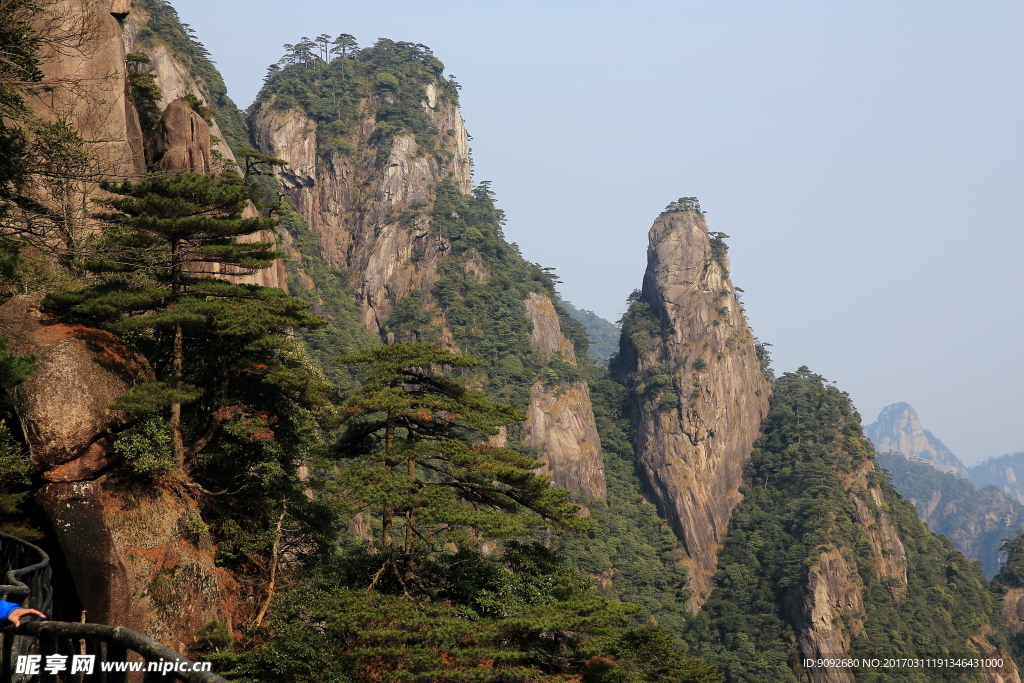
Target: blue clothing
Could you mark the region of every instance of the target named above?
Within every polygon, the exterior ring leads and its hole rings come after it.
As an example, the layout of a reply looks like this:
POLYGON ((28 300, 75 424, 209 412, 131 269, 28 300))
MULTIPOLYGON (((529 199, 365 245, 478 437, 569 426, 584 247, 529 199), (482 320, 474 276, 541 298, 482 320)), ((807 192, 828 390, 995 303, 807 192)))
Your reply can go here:
POLYGON ((17 609, 20 609, 20 605, 13 603, 4 601, 0 601, 0 619, 7 619, 12 612, 17 609))

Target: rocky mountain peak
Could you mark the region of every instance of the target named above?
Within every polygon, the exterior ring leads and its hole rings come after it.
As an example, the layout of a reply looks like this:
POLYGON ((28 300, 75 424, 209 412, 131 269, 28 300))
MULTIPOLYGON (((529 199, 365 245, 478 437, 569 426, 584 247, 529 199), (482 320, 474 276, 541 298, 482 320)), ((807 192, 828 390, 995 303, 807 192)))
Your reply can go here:
POLYGON ((883 408, 875 422, 865 427, 865 433, 880 453, 891 452, 898 452, 913 460, 919 460, 931 465, 941 471, 954 473, 968 479, 968 472, 964 465, 941 441, 928 431, 924 429, 914 408, 910 404, 899 402, 883 408))
POLYGON ((664 211, 650 229, 647 268, 642 291, 624 318, 620 353, 637 420, 635 442, 640 468, 653 498, 687 548, 693 593, 689 606, 698 609, 712 589, 718 555, 733 509, 742 497, 738 490, 761 422, 767 413, 770 388, 759 363, 753 338, 728 275, 729 266, 723 236, 711 233, 700 210, 664 211))

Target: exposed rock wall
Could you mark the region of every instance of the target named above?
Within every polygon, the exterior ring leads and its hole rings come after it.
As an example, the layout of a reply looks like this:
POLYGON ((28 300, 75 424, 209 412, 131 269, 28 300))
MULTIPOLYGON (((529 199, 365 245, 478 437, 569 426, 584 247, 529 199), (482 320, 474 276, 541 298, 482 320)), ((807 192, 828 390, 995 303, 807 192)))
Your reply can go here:
MULTIPOLYGON (((539 381, 532 386, 526 424, 525 445, 539 448, 544 454, 544 464, 540 471, 550 477, 555 484, 591 499, 605 499, 607 495, 601 446, 586 382, 580 381, 549 387, 539 381)), ((533 326, 531 337, 533 348, 547 360, 557 354, 573 365, 577 363, 572 343, 562 334, 557 313, 550 299, 545 294, 531 293, 526 301, 527 314, 533 326)))
POLYGON ((90 622, 125 626, 151 636, 182 652, 193 639, 192 633, 211 619, 224 619, 223 603, 230 581, 214 564, 211 541, 201 522, 196 502, 179 490, 124 488, 107 472, 116 458, 109 435, 120 425, 120 416, 106 407, 136 383, 151 378, 148 368, 111 333, 80 326, 65 325, 48 319, 39 312, 39 296, 19 296, 0 306, 0 335, 8 337, 11 352, 35 354, 38 368, 16 390, 19 417, 32 459, 46 484, 35 494, 59 541, 81 602, 90 622))
POLYGON ((693 596, 689 607, 698 609, 710 592, 718 556, 731 513, 741 498, 738 488, 763 416, 767 414, 769 389, 756 356, 753 339, 727 273, 728 263, 724 256, 713 258, 706 222, 699 212, 664 212, 650 230, 648 261, 640 303, 649 307, 651 320, 662 328, 651 344, 640 344, 624 328, 621 355, 635 389, 636 445, 640 470, 660 511, 667 517, 689 553, 693 596), (640 396, 641 384, 654 375, 670 377, 671 387, 660 395, 664 399, 673 390, 679 399, 675 406, 640 396))
POLYGON ((89 172, 95 180, 119 178, 143 172, 145 167, 141 148, 131 144, 142 139, 134 108, 125 96, 125 52, 120 19, 126 10, 122 3, 99 0, 58 0, 48 5, 40 15, 40 26, 44 39, 40 55, 44 81, 30 89, 29 106, 45 120, 68 120, 79 132, 94 160, 89 172))
POLYGON ((1020 683, 1021 679, 1019 673, 1010 653, 993 644, 988 637, 992 630, 986 623, 979 632, 968 640, 968 645, 978 653, 978 657, 989 662, 1002 660, 1003 666, 989 666, 979 667, 978 672, 986 683, 1020 683))
MULTIPOLYGON (((862 595, 863 586, 859 576, 848 564, 839 550, 833 549, 822 553, 817 562, 808 572, 808 579, 801 604, 790 606, 803 658, 816 659, 847 659, 853 637, 863 635, 866 615, 862 595)), ((844 667, 829 668, 813 668, 806 670, 812 683, 852 683, 855 679, 851 669, 844 667)))
POLYGON ((968 479, 968 471, 960 460, 938 439, 923 427, 914 408, 907 403, 897 403, 888 406, 881 411, 876 421, 865 428, 865 433, 872 441, 879 453, 890 451, 899 452, 908 458, 921 461, 931 465, 941 471, 954 473, 968 479))
MULTIPOLYGON (((124 42, 127 52, 144 55, 151 60, 147 68, 154 77, 161 90, 161 98, 158 104, 161 111, 165 111, 172 103, 181 99, 187 95, 193 95, 208 104, 209 97, 194 75, 182 64, 174 56, 167 46, 158 43, 152 45, 144 44, 139 38, 140 31, 150 19, 142 8, 136 8, 124 19, 124 42)), ((232 162, 236 161, 229 145, 215 118, 210 128, 213 138, 209 143, 210 150, 217 153, 224 159, 232 162)))
POLYGON ((175 100, 164 109, 157 127, 152 144, 154 170, 166 173, 182 172, 208 174, 214 172, 210 148, 211 129, 204 119, 183 100, 175 100))
POLYGON ((356 150, 352 155, 328 150, 318 156, 318 124, 298 109, 277 110, 272 102, 264 105, 254 119, 255 140, 261 151, 289 162, 281 175, 290 199, 318 237, 321 253, 333 267, 347 271, 352 278, 350 283, 361 304, 363 325, 377 333, 401 297, 417 290, 426 306, 432 302, 439 261, 451 251, 448 242, 430 231, 427 217, 436 187, 443 179, 451 179, 464 194, 471 191, 468 137, 457 105, 439 98, 433 85, 427 87, 423 106, 436 130, 453 132, 438 138, 440 149, 450 154, 450 160, 442 164, 437 154, 422 153, 412 134, 398 134, 385 143, 386 160, 381 171, 376 168, 377 155, 382 151, 373 140, 375 121, 369 116, 360 122, 356 150), (407 210, 420 211, 409 228, 398 223, 397 217, 407 210), (422 255, 413 260, 414 251, 422 255))

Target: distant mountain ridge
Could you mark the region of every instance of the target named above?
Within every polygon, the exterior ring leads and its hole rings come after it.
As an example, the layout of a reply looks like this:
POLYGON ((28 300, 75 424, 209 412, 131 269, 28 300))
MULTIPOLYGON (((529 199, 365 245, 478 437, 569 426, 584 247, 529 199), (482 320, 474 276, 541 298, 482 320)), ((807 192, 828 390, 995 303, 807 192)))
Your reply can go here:
POLYGON ((969 468, 969 476, 972 482, 979 487, 991 485, 1000 489, 1019 502, 1024 504, 1024 451, 988 459, 969 468))
POLYGON ((1017 479, 1024 483, 1024 453, 993 458, 969 468, 936 437, 923 427, 914 408, 906 403, 895 403, 883 409, 875 422, 864 429, 879 453, 878 463, 888 470, 895 489, 915 505, 918 515, 934 532, 943 534, 953 540, 957 548, 971 559, 980 561, 989 578, 998 571, 1002 560, 1000 550, 1003 540, 1024 526, 1024 487, 1017 479))
MULTIPOLYGON (((865 427, 864 431, 880 454, 891 452, 899 453, 912 461, 919 461, 941 471, 955 474, 968 480, 980 489, 989 486, 994 486, 1017 502, 1024 505, 1024 450, 1014 453, 991 458, 967 468, 960 459, 933 434, 923 427, 914 408, 906 403, 900 402, 884 407, 875 422, 865 427)), ((901 490, 902 495, 913 497, 901 490)))

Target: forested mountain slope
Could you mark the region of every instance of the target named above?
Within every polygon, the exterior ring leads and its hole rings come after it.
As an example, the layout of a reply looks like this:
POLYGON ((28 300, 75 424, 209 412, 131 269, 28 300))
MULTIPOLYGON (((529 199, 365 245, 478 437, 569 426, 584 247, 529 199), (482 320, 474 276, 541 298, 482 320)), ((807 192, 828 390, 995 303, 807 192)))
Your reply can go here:
POLYGON ((1024 506, 992 485, 977 488, 972 482, 948 472, 942 472, 921 461, 911 460, 899 453, 890 452, 878 454, 878 464, 890 473, 892 485, 904 497, 914 504, 919 516, 933 532, 945 535, 970 559, 980 561, 986 576, 991 577, 999 571, 1003 558, 1000 548, 1006 538, 1010 538, 1024 526, 1024 506))
MULTIPOLYGON (((487 182, 472 188, 468 138, 458 106, 458 85, 443 76, 443 65, 424 45, 380 39, 374 46, 360 49, 350 36, 333 51, 327 40, 298 42, 271 71, 250 113, 251 135, 259 151, 287 162, 276 175, 295 214, 285 220, 287 246, 293 255, 295 288, 323 301, 354 296, 361 325, 383 341, 432 341, 489 360, 489 367, 476 378, 492 394, 528 410, 526 423, 512 428, 508 439, 538 449, 554 481, 588 498, 602 499, 606 494, 600 446, 586 384, 579 373, 577 358, 586 358, 587 340, 582 328, 557 305, 552 279, 542 267, 527 262, 502 236, 503 215, 487 182)), ((320 359, 331 373, 332 363, 321 355, 320 359)))
MULTIPOLYGON (((257 101, 243 114, 236 109, 202 44, 164 0, 123 3, 63 0, 45 8, 18 0, 0 7, 1 84, 0 157, 0 448, 0 525, 39 541, 53 556, 59 619, 88 618, 141 630, 182 651, 216 660, 218 669, 239 682, 576 681, 583 683, 714 683, 721 676, 693 653, 714 661, 731 680, 923 680, 921 671, 801 670, 801 656, 1001 654, 993 594, 973 565, 919 522, 880 475, 847 398, 805 369, 775 381, 730 282, 725 234, 710 232, 694 197, 672 202, 653 224, 642 290, 630 297, 619 346, 606 369, 590 360, 586 329, 559 304, 550 270, 529 262, 503 235, 504 216, 488 183, 474 183, 456 85, 427 46, 384 39, 361 49, 350 34, 300 39, 271 70, 257 101), (50 12, 89 39, 80 52, 31 27, 50 12)), ((1018 608, 1022 588, 1004 571, 1007 611, 1018 608)), ((1010 664, 983 680, 1018 680, 1010 664)), ((954 670, 928 673, 963 681, 979 675, 954 670)))
POLYGON ((775 380, 772 405, 744 476, 744 499, 736 508, 725 537, 714 589, 687 638, 697 652, 723 667, 729 681, 852 681, 1019 680, 1007 653, 1001 671, 834 666, 827 669, 802 667, 803 660, 905 657, 977 657, 997 650, 986 638, 996 620, 996 603, 980 570, 955 549, 949 540, 930 532, 882 474, 848 397, 806 367, 775 380))

